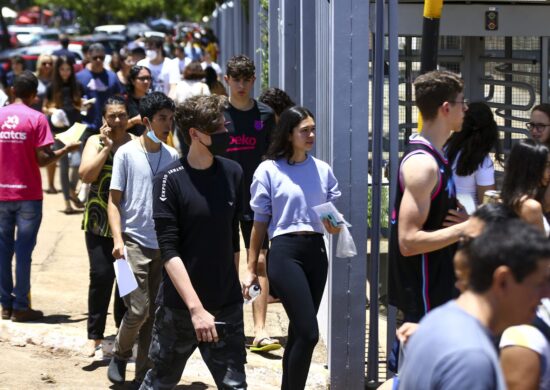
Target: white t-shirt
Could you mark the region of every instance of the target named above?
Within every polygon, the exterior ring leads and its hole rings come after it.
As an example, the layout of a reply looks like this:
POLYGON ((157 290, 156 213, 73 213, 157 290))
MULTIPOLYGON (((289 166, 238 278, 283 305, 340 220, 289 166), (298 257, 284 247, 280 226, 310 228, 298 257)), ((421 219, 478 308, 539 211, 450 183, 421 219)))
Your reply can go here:
POLYGON ((181 60, 177 57, 176 57, 174 58, 173 59, 174 63, 176 64, 181 75, 182 74, 185 68, 185 67, 191 63, 191 58, 185 56, 183 60, 181 60))
POLYGON ((165 57, 163 62, 157 65, 151 64, 148 58, 144 58, 137 63, 138 66, 145 66, 151 71, 152 77, 152 90, 162 92, 168 95, 170 88, 170 84, 176 84, 181 78, 179 70, 174 61, 165 57))
POLYGON ((494 165, 489 155, 487 155, 474 173, 467 176, 460 176, 456 174, 457 161, 460 157, 460 151, 456 157, 452 167, 453 175, 453 179, 455 183, 457 194, 466 194, 472 196, 477 206, 482 201, 477 199, 477 190, 476 186, 487 186, 495 184, 494 173, 494 165))
MULTIPOLYGON (((512 326, 504 331, 500 343, 500 349, 510 346, 520 346, 532 350, 540 355, 541 365, 541 371, 539 389, 550 389, 550 346, 546 338, 543 333, 535 327, 530 325, 512 326)), ((549 309, 550 311, 550 299, 544 298, 538 310, 537 316, 543 320, 546 324, 550 326, 549 309)))
POLYGON ((176 89, 176 93, 175 102, 180 103, 190 97, 198 95, 210 95, 210 91, 207 85, 199 80, 181 80, 177 85, 176 89))
POLYGON ((154 153, 146 153, 138 138, 121 146, 117 151, 114 157, 110 189, 123 192, 121 203, 121 229, 140 245, 152 249, 159 249, 152 215, 153 211, 153 179, 155 175, 163 170, 166 166, 179 159, 178 152, 173 148, 161 142, 161 151, 154 153))
POLYGON ((211 62, 209 65, 207 62, 202 62, 201 65, 203 69, 205 69, 209 66, 213 68, 218 76, 220 78, 222 75, 222 70, 220 66, 215 62, 211 62))

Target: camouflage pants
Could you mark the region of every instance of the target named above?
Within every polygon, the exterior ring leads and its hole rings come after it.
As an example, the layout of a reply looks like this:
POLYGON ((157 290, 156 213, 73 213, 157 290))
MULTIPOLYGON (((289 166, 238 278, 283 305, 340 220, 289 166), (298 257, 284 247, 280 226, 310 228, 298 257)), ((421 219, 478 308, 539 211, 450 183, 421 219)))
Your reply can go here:
POLYGON ((179 382, 188 359, 194 351, 198 347, 204 360, 212 375, 219 389, 247 389, 244 365, 246 361, 246 356, 242 304, 237 304, 222 309, 216 312, 211 312, 215 317, 216 321, 228 323, 217 343, 198 343, 189 311, 169 308, 161 305, 156 311, 149 356, 155 367, 148 371, 140 389, 144 390, 155 389, 173 389, 179 382))

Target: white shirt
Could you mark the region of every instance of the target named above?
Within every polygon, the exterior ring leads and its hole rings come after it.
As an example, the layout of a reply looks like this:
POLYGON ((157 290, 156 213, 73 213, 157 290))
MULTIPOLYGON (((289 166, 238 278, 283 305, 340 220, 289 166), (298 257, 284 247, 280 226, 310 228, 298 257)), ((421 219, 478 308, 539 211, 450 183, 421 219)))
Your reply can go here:
MULTIPOLYGON (((540 382, 539 389, 550 389, 550 346, 547 339, 541 331, 533 326, 529 325, 520 325, 507 328, 502 336, 500 343, 500 349, 510 346, 520 346, 531 350, 535 352, 540 356, 541 364, 540 382)), ((543 298, 537 312, 537 316, 543 320, 548 325, 550 325, 550 319, 549 315, 550 307, 550 299, 543 298)))
POLYGON ((477 190, 476 186, 487 186, 495 184, 494 173, 494 165, 489 155, 488 154, 478 167, 475 172, 467 176, 460 176, 456 174, 457 162, 460 157, 460 153, 458 153, 452 167, 453 175, 453 179, 455 183, 457 194, 466 194, 472 196, 477 207, 481 200, 477 199, 477 190))
POLYGON ((181 80, 176 87, 176 93, 175 102, 180 103, 190 97, 197 95, 210 95, 210 91, 207 85, 199 80, 181 80))
POLYGON ((145 66, 151 71, 152 79, 152 90, 162 92, 168 95, 170 88, 170 84, 177 84, 181 77, 178 67, 175 64, 171 59, 165 58, 163 62, 157 65, 151 64, 148 58, 144 58, 137 63, 138 66, 145 66))
POLYGON ((222 74, 222 70, 220 66, 215 62, 208 63, 206 62, 202 62, 201 65, 203 69, 205 69, 209 66, 213 68, 218 76, 218 78, 221 78, 222 74))

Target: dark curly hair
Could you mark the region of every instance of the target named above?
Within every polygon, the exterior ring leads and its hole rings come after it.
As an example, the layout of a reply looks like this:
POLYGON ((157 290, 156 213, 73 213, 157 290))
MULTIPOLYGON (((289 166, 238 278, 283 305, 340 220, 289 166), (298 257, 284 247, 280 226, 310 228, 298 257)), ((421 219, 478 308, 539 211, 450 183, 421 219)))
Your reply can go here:
POLYGON ((183 78, 186 80, 202 80, 205 76, 205 72, 202 67, 199 61, 193 61, 186 66, 183 72, 183 78))
POLYGON ((223 111, 227 108, 228 104, 227 97, 220 95, 213 95, 209 96, 201 95, 196 95, 185 100, 176 106, 175 119, 177 127, 187 145, 191 145, 191 139, 189 133, 189 128, 195 128, 206 133, 211 134, 217 131, 224 122, 223 111))
POLYGON ((500 146, 498 140, 498 128, 491 110, 487 104, 480 102, 476 102, 468 105, 468 109, 465 113, 461 131, 453 133, 445 145, 448 159, 453 164, 458 157, 456 164, 456 174, 460 176, 467 176, 474 173, 490 151, 494 148, 496 149, 495 158, 502 163, 502 159, 500 153, 500 146))
POLYGON ((255 75, 255 66, 253 61, 248 57, 244 55, 236 55, 231 58, 227 63, 226 68, 226 75, 233 78, 238 79, 252 79, 255 75))
POLYGON ((284 91, 280 89, 275 87, 271 87, 264 91, 260 96, 258 100, 263 103, 271 107, 274 111, 277 116, 280 116, 284 110, 295 105, 288 94, 284 91))
POLYGON ((142 66, 134 65, 130 70, 127 79, 127 84, 126 88, 129 95, 133 95, 135 90, 135 86, 134 84, 137 77, 140 72, 140 71, 144 69, 148 71, 149 75, 152 76, 150 69, 144 66, 142 66))

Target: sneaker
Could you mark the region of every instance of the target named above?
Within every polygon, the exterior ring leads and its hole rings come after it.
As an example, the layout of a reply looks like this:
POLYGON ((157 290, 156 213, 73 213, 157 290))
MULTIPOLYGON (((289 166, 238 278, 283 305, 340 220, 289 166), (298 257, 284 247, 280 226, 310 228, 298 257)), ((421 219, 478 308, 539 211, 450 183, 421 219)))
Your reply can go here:
POLYGON ((127 362, 128 361, 119 359, 115 356, 113 356, 109 364, 108 369, 108 378, 112 383, 117 384, 124 384, 125 380, 125 374, 127 362))
POLYGON ((2 307, 1 318, 4 320, 8 320, 11 318, 12 314, 12 308, 6 308, 2 307))
POLYGON ((42 318, 43 318, 43 312, 38 310, 34 310, 30 308, 26 308, 28 309, 20 310, 15 310, 15 308, 12 312, 11 320, 14 322, 25 322, 38 320, 42 318))

